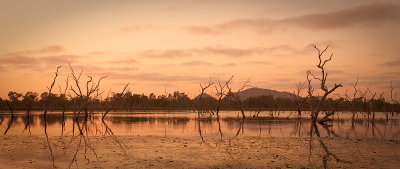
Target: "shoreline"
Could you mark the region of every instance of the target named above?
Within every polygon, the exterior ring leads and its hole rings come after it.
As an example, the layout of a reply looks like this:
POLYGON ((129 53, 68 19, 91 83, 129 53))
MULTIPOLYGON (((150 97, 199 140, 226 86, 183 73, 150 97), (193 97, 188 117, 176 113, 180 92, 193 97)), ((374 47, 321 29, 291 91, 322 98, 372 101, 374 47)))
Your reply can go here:
POLYGON ((88 137, 76 136, 58 136, 48 137, 51 144, 47 144, 46 137, 36 136, 0 136, 0 168, 53 168, 48 145, 50 145, 55 159, 55 167, 60 168, 68 168, 74 154, 78 150, 76 157, 77 161, 71 165, 71 168, 170 168, 324 168, 324 158, 329 168, 394 168, 400 166, 400 152, 396 152, 400 147, 400 141, 380 139, 367 139, 325 138, 313 137, 312 142, 311 156, 309 147, 311 138, 297 138, 253 137, 247 136, 243 137, 215 138, 205 138, 203 142, 200 137, 140 136, 113 136, 92 136, 88 137), (85 146, 87 151, 85 160, 85 146))

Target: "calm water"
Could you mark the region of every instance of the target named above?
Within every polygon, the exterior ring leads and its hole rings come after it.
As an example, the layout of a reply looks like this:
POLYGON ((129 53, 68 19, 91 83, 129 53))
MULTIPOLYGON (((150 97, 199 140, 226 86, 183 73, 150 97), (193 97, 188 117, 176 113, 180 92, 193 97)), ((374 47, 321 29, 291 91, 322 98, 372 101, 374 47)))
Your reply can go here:
MULTIPOLYGON (((247 118, 243 121, 239 112, 232 111, 228 112, 225 111, 220 113, 221 119, 217 120, 216 116, 204 116, 198 120, 197 113, 189 112, 169 112, 139 113, 134 114, 126 112, 111 113, 106 118, 104 124, 101 120, 101 114, 97 114, 88 121, 85 127, 85 134, 93 136, 98 136, 110 134, 109 130, 115 135, 139 135, 143 136, 147 135, 189 137, 229 137, 235 136, 286 137, 309 137, 311 122, 308 118, 309 114, 304 113, 303 118, 299 120, 295 112, 281 112, 279 113, 261 112, 258 118, 253 116, 254 112, 247 112, 247 118), (272 120, 271 116, 276 117, 272 120)), ((366 113, 358 114, 353 122, 351 119, 352 114, 344 112, 334 116, 335 120, 328 126, 318 125, 321 137, 365 138, 376 138, 400 140, 400 132, 399 119, 398 115, 391 116, 387 121, 384 113, 377 113, 375 120, 368 120, 366 113)), ((10 116, 7 112, 3 112, 0 121, 0 133, 4 135, 35 135, 44 136, 45 123, 41 112, 32 112, 29 120, 23 112, 17 113, 11 123, 10 116)), ((71 113, 66 113, 64 120, 61 112, 53 112, 47 116, 47 126, 46 131, 49 136, 72 135, 79 135, 78 126, 73 122, 71 113)))

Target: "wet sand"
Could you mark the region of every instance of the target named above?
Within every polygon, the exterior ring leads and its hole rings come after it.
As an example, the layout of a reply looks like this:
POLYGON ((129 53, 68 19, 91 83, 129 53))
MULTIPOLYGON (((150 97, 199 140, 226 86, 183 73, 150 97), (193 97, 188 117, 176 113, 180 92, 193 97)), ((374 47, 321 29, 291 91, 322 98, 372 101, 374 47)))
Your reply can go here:
MULTIPOLYGON (((55 160, 55 167, 60 168, 68 168, 75 154, 77 161, 71 164, 70 168, 201 168, 324 168, 324 164, 329 168, 398 168, 400 164, 400 141, 396 140, 374 139, 320 138, 316 137, 312 139, 312 149, 310 155, 310 138, 281 138, 259 137, 207 138, 203 141, 198 137, 186 137, 138 136, 95 136, 91 137, 69 136, 63 137, 62 136, 49 137, 50 144, 55 160), (87 143, 86 150, 85 158, 85 142, 87 143)), ((0 168, 53 168, 52 161, 46 137, 34 136, 0 136, 0 168)))

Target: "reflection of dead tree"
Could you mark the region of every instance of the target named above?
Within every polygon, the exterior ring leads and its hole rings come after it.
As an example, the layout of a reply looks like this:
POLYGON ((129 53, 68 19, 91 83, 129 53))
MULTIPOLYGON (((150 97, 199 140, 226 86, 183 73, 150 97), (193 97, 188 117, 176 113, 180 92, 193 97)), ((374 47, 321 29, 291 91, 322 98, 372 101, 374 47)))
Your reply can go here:
POLYGON ((115 103, 119 100, 120 100, 123 95, 129 84, 128 82, 123 89, 121 93, 114 94, 114 96, 116 96, 115 98, 111 98, 111 99, 108 104, 107 104, 105 113, 102 116, 102 120, 104 123, 104 120, 106 116, 109 112, 111 110, 112 110, 115 105, 115 103))
POLYGON ((295 127, 294 125, 293 130, 291 133, 292 134, 295 136, 297 135, 300 139, 301 135, 302 123, 301 119, 297 119, 295 125, 294 123, 295 127))
POLYGON ((245 119, 244 106, 243 102, 239 95, 241 91, 247 87, 249 87, 248 83, 251 81, 247 80, 242 86, 242 87, 237 90, 237 92, 232 92, 232 88, 229 85, 229 83, 226 83, 226 87, 228 88, 228 93, 226 95, 227 97, 232 99, 233 100, 238 104, 239 104, 241 113, 242 114, 242 118, 245 119))
POLYGON ((47 145, 50 153, 53 167, 56 168, 55 163, 55 156, 54 158, 52 147, 51 147, 47 132, 47 123, 46 119, 47 119, 44 115, 44 129, 46 140, 47 145))
POLYGON ((221 129, 221 125, 219 117, 217 116, 218 127, 220 135, 221 140, 223 136, 223 134, 221 129))
POLYGON ((219 120, 219 113, 221 105, 222 97, 224 97, 226 92, 225 89, 232 79, 233 77, 232 75, 231 78, 222 85, 219 79, 218 80, 219 89, 216 85, 215 87, 216 91, 216 95, 218 99, 218 102, 216 112, 217 117, 219 120))
POLYGON ((14 120, 14 111, 8 100, 5 100, 8 107, 9 107, 10 113, 10 118, 8 123, 7 128, 4 133, 4 135, 6 135, 12 124, 14 120))
POLYGON ((301 117, 302 109, 303 99, 300 95, 301 93, 305 88, 305 81, 303 82, 298 82, 296 85, 296 91, 294 91, 291 93, 290 93, 296 105, 299 117, 300 115, 301 117))
POLYGON ((24 105, 26 110, 26 116, 24 120, 25 126, 23 132, 28 129, 28 130, 31 135, 30 126, 30 119, 32 118, 30 118, 32 106, 32 104, 35 100, 35 99, 37 96, 37 94, 32 92, 27 92, 23 98, 24 105))
POLYGON ((30 136, 31 134, 30 126, 31 124, 31 120, 32 120, 34 119, 29 116, 25 116, 27 117, 22 117, 25 125, 24 129, 22 133, 26 130, 28 130, 29 134, 30 136))
POLYGON ((210 86, 214 84, 214 82, 211 82, 211 78, 209 82, 207 83, 209 84, 204 85, 204 88, 202 84, 200 84, 201 90, 201 94, 200 94, 198 99, 199 99, 198 117, 200 117, 200 115, 202 115, 207 112, 204 107, 205 107, 204 104, 203 95, 205 94, 205 90, 210 87, 210 86))
MULTIPOLYGON (((322 156, 323 160, 323 162, 322 160, 325 169, 328 168, 327 160, 332 156, 336 161, 336 162, 349 163, 351 162, 343 160, 342 160, 337 157, 336 155, 329 151, 329 150, 325 144, 322 140, 317 126, 315 123, 313 123, 311 124, 310 135, 310 142, 312 142, 313 136, 313 131, 315 131, 315 133, 318 138, 320 145, 323 149, 326 155, 322 156)), ((311 153, 311 146, 310 147, 310 155, 311 153)), ((309 144, 311 145, 311 143, 309 144)))
POLYGON ((336 84, 336 82, 333 88, 329 90, 327 86, 326 87, 326 82, 328 74, 328 73, 325 72, 325 68, 324 67, 327 62, 331 61, 333 54, 330 55, 330 58, 323 61, 322 62, 321 56, 325 53, 329 46, 328 46, 323 50, 321 51, 317 46, 313 44, 313 46, 318 52, 319 63, 317 66, 317 68, 319 68, 321 72, 321 76, 319 77, 314 76, 310 71, 310 73, 314 78, 315 79, 320 81, 321 90, 324 92, 323 96, 320 98, 315 110, 311 112, 312 123, 314 123, 317 121, 319 113, 321 110, 323 106, 324 102, 329 94, 330 94, 338 88, 343 86, 340 84, 342 83, 336 84))
POLYGON ((80 124, 78 119, 74 124, 76 124, 79 131, 79 135, 80 139, 77 146, 76 150, 72 159, 69 165, 69 167, 75 162, 77 165, 77 155, 81 147, 82 141, 83 139, 84 153, 84 157, 87 161, 89 164, 89 160, 87 156, 87 150, 89 149, 94 155, 97 160, 98 160, 98 158, 97 153, 96 153, 94 148, 90 145, 89 138, 87 137, 88 135, 87 118, 88 120, 87 116, 85 116, 81 127, 81 124, 80 124), (85 134, 86 132, 86 136, 85 134))
POLYGON ((105 135, 107 135, 107 134, 112 137, 113 140, 117 143, 124 154, 125 155, 127 155, 125 149, 124 150, 124 146, 127 147, 127 146, 120 141, 114 134, 111 129, 112 128, 109 128, 105 121, 102 121, 102 122, 105 127, 105 135))
POLYGON ((203 142, 204 140, 202 133, 200 121, 200 118, 199 118, 196 120, 198 124, 197 128, 198 126, 198 131, 200 136, 203 142))
POLYGON ((235 136, 237 137, 240 133, 241 132, 243 136, 244 132, 244 119, 245 118, 241 119, 238 129, 238 130, 235 136))

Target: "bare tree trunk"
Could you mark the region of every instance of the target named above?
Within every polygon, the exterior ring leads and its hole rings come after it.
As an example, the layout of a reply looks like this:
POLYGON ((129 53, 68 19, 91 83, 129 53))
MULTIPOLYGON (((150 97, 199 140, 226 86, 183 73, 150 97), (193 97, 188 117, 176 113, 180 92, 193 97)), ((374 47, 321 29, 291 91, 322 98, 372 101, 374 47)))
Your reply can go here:
POLYGON ((55 71, 55 76, 52 83, 50 87, 48 87, 48 95, 46 99, 45 106, 45 110, 43 116, 44 114, 44 118, 46 118, 47 113, 48 109, 48 102, 51 95, 52 88, 54 87, 57 76, 58 78, 59 72, 58 74, 59 68, 62 66, 58 66, 56 72, 55 71))
MULTIPOLYGON (((321 111, 323 104, 325 101, 328 95, 330 94, 337 89, 337 88, 342 87, 341 83, 337 84, 335 84, 333 88, 329 90, 327 86, 326 87, 326 82, 328 74, 328 73, 325 72, 325 67, 324 69, 325 64, 331 60, 333 55, 332 53, 330 56, 330 58, 323 61, 322 62, 321 56, 325 53, 329 46, 328 46, 322 51, 315 45, 312 46, 318 51, 319 65, 318 63, 317 68, 319 68, 321 72, 321 76, 319 77, 314 76, 309 70, 307 73, 307 79, 309 75, 312 75, 314 78, 315 79, 320 81, 320 85, 321 89, 324 93, 320 100, 319 101, 315 110, 311 112, 312 123, 314 123, 317 121, 320 110, 321 111)), ((310 85, 310 79, 308 79, 309 83, 310 85)))

